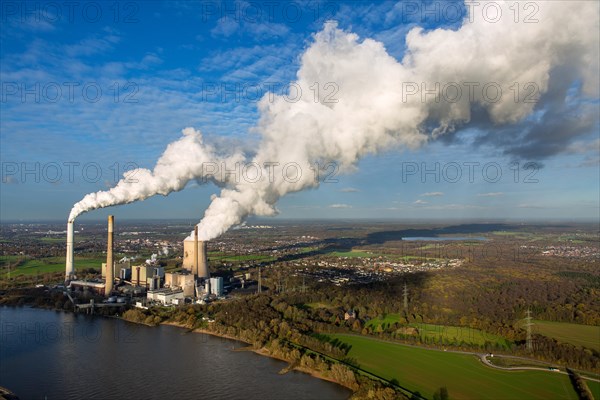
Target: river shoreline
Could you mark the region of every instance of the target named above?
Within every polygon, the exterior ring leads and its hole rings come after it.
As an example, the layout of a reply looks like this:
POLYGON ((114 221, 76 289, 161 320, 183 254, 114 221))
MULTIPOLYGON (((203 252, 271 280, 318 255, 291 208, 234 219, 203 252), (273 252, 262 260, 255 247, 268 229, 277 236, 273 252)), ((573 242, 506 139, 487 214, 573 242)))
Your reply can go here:
MULTIPOLYGON (((172 321, 163 321, 158 325, 167 325, 185 329, 190 332, 195 333, 200 333, 223 338, 247 344, 243 351, 252 351, 256 354, 285 362, 289 365, 281 370, 279 374, 284 374, 291 371, 297 371, 318 379, 336 384, 355 393, 354 389, 336 380, 324 375, 318 371, 299 366, 294 366, 286 359, 271 354, 269 350, 263 347, 259 349, 254 348, 251 343, 245 341, 237 337, 225 334, 221 334, 204 328, 198 328, 192 329, 184 324, 172 321)), ((68 310, 63 308, 57 308, 50 305, 42 304, 23 304, 5 303, 0 306, 17 308, 22 307, 28 307, 38 309, 60 311, 75 314, 79 314, 72 309, 68 310)), ((98 317, 114 319, 119 319, 123 321, 149 327, 158 326, 140 321, 132 321, 123 317, 123 315, 86 314, 93 317, 98 317)))
POLYGON ((216 336, 188 335, 191 330, 180 324, 166 323, 177 328, 139 329, 135 325, 125 324, 112 317, 108 319, 94 318, 69 312, 51 312, 48 308, 26 307, 1 307, 0 312, 5 323, 28 328, 26 336, 15 330, 11 330, 8 351, 3 357, 0 385, 24 398, 85 398, 89 397, 112 398, 139 398, 141 393, 152 394, 151 398, 168 398, 170 393, 176 393, 178 398, 194 398, 201 392, 211 399, 223 398, 223 393, 231 390, 231 399, 257 398, 274 399, 287 397, 298 400, 327 398, 346 400, 353 394, 343 386, 322 380, 315 380, 307 374, 289 374, 279 377, 278 372, 288 365, 232 350, 250 350, 244 341, 229 337, 219 341, 216 336), (162 370, 136 378, 136 384, 131 384, 130 374, 106 375, 117 364, 125 371, 137 371, 145 363, 162 366, 162 370), (65 389, 61 369, 79 377, 65 389), (41 376, 38 385, 30 386, 25 370, 41 376), (93 362, 73 355, 83 353, 93 355, 93 362), (56 360, 65 357, 57 371, 56 360), (243 398, 245 390, 254 395, 243 398), (104 381, 112 383, 104 389, 104 381), (64 325, 69 331, 61 330, 64 325))
MULTIPOLYGON (((280 371, 280 375, 292 371, 300 372, 311 376, 318 379, 334 383, 351 391, 354 393, 353 389, 334 379, 325 376, 319 372, 306 368, 298 366, 294 366, 287 360, 281 357, 278 357, 270 353, 268 349, 264 348, 257 349, 253 347, 251 343, 245 341, 233 336, 225 334, 221 334, 202 328, 191 329, 183 324, 171 321, 161 322, 161 325, 167 325, 185 329, 192 333, 199 333, 227 339, 247 344, 249 346, 233 350, 236 351, 250 351, 259 355, 285 362, 289 365, 280 371)), ((126 321, 128 320, 124 319, 122 320, 126 321)), ((142 323, 142 325, 148 325, 142 323)))

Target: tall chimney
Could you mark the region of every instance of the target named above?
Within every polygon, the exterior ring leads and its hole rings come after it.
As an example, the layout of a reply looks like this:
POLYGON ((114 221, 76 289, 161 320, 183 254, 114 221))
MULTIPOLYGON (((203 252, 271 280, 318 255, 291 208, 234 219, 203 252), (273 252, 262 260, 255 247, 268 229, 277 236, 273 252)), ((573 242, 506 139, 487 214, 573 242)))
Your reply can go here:
POLYGON ((105 279, 105 296, 110 296, 113 288, 113 283, 114 279, 113 275, 114 273, 113 250, 113 238, 114 222, 114 218, 111 214, 108 217, 108 232, 107 251, 107 255, 105 279))
POLYGON ((66 247, 67 245, 66 252, 66 264, 65 279, 68 280, 72 278, 74 274, 74 262, 73 260, 74 250, 73 246, 74 242, 74 220, 70 220, 67 224, 67 240, 66 247))
POLYGON ((198 258, 198 276, 204 278, 210 278, 208 267, 207 252, 207 241, 199 241, 197 248, 199 253, 198 258))
POLYGON ((194 229, 194 261, 192 271, 194 278, 198 277, 199 269, 199 253, 200 253, 199 249, 198 232, 198 226, 196 225, 194 229))

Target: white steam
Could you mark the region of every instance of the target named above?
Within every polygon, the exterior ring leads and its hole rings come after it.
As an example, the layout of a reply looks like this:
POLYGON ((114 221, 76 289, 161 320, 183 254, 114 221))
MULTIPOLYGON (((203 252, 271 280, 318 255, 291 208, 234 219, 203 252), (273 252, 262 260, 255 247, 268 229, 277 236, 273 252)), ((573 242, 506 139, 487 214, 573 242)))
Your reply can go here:
POLYGON ((301 57, 301 65, 289 96, 266 94, 258 103, 260 118, 256 130, 262 137, 254 156, 246 159, 238 154, 225 158, 218 157, 213 148, 204 144, 199 133, 190 128, 184 129, 184 137, 168 146, 153 171, 139 168, 133 176, 139 181, 132 183, 123 178, 113 189, 88 195, 73 207, 69 220, 84 212, 101 207, 127 203, 183 189, 190 180, 206 177, 203 162, 224 162, 230 170, 237 161, 259 168, 260 179, 247 179, 243 175, 211 180, 225 186, 218 197, 214 197, 198 226, 201 241, 213 239, 251 215, 275 215, 277 202, 283 195, 319 186, 311 166, 334 162, 342 173, 353 170, 361 157, 391 148, 417 148, 432 138, 441 135, 469 122, 474 108, 485 108, 492 123, 503 124, 521 121, 532 113, 540 96, 549 90, 551 72, 558 68, 569 71, 565 76, 580 79, 585 95, 598 96, 599 2, 586 2, 547 1, 537 3, 536 23, 524 23, 522 14, 516 23, 510 2, 493 2, 502 8, 502 17, 495 23, 482 17, 483 3, 472 3, 478 14, 466 19, 458 30, 438 29, 426 32, 416 27, 407 34, 405 56, 401 62, 388 54, 382 43, 340 30, 334 22, 328 22, 301 57), (442 92, 441 98, 431 94, 423 97, 423 89, 442 92), (319 98, 315 101, 315 83, 319 88, 319 98), (294 168, 283 169, 294 162, 294 168))
POLYGON ((111 206, 125 204, 146 199, 157 194, 165 196, 172 192, 182 190, 188 182, 195 179, 202 183, 209 180, 218 183, 223 183, 225 180, 219 180, 219 175, 206 175, 212 170, 206 166, 213 165, 218 165, 222 162, 229 163, 239 162, 242 157, 238 153, 224 159, 217 154, 215 148, 203 142, 202 134, 192 128, 186 128, 182 130, 183 136, 178 140, 168 145, 166 149, 157 162, 153 170, 142 168, 131 170, 124 174, 124 178, 119 181, 116 186, 106 191, 100 191, 86 195, 83 199, 74 205, 67 220, 71 221, 81 214, 96 209, 111 206))
POLYGON ((439 29, 427 32, 415 27, 406 37, 407 50, 401 63, 387 53, 382 43, 369 39, 360 41, 357 35, 340 30, 334 22, 327 23, 322 31, 315 35, 314 42, 304 53, 294 86, 301 88, 302 97, 294 103, 281 96, 267 95, 259 102, 260 120, 257 129, 262 134, 262 142, 252 162, 262 166, 266 163, 299 163, 302 171, 301 179, 293 183, 277 174, 271 182, 268 168, 263 169, 262 180, 256 183, 242 180, 234 187, 223 189, 219 197, 213 199, 198 227, 200 238, 205 241, 217 237, 249 215, 272 215, 276 213, 275 204, 281 196, 319 185, 309 167, 316 162, 335 162, 342 172, 353 169, 360 157, 392 146, 414 148, 427 142, 430 136, 436 136, 455 129, 456 125, 469 122, 474 104, 486 108, 493 123, 511 123, 519 121, 531 114, 540 95, 548 91, 550 72, 559 66, 573 70, 582 80, 584 93, 598 96, 598 2, 577 2, 554 1, 538 3, 537 23, 515 22, 509 2, 494 2, 502 7, 502 16, 496 24, 486 21, 481 15, 473 16, 472 22, 467 18, 459 30, 439 29), (325 95, 332 92, 322 90, 320 101, 314 102, 312 87, 316 81, 322 89, 329 81, 339 88, 335 103, 326 103, 325 95), (437 82, 441 91, 446 84, 455 83, 463 89, 458 99, 450 86, 438 101, 433 94, 422 98, 422 84, 427 90, 435 89, 437 82), (425 123, 435 126, 428 133, 424 127, 425 123), (417 85, 418 94, 409 95, 417 85), (516 82, 520 87, 515 100, 516 82), (497 88, 501 88, 501 97, 496 96, 497 88))

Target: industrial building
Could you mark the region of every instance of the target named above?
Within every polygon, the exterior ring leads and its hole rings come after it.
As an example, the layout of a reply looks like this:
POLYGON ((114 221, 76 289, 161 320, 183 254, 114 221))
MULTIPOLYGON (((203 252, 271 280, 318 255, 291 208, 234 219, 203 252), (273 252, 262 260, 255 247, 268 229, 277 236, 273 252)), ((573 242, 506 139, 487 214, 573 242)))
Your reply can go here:
POLYGON ((207 243, 208 242, 198 240, 197 226, 194 232, 194 236, 192 239, 188 238, 183 241, 183 268, 184 268, 192 272, 192 274, 200 278, 209 278, 207 243))
MULTIPOLYGON (((126 259, 114 263, 113 274, 114 277, 122 279, 125 279, 120 276, 127 273, 122 273, 123 270, 127 270, 131 271, 131 264, 130 260, 126 259)), ((102 278, 106 279, 106 263, 102 263, 102 278)), ((128 280, 131 278, 130 277, 126 279, 128 280)))
POLYGON ((174 288, 178 288, 182 289, 185 296, 187 297, 191 297, 195 296, 195 287, 196 283, 193 275, 186 271, 184 272, 179 272, 165 273, 165 287, 174 288))
POLYGON ((223 278, 221 277, 216 277, 208 279, 209 285, 209 290, 207 290, 207 293, 209 293, 219 297, 223 295, 223 278))
POLYGON ((152 282, 155 281, 157 276, 160 280, 164 279, 165 273, 163 267, 158 267, 153 265, 147 264, 131 266, 131 284, 135 286, 142 286, 148 288, 157 284, 152 282))
POLYGON ((201 293, 198 285, 205 284, 205 293, 214 295, 218 297, 223 295, 223 279, 219 277, 210 279, 208 268, 207 242, 198 240, 198 231, 196 226, 193 238, 184 240, 183 271, 166 273, 163 268, 157 264, 155 256, 144 264, 132 265, 130 259, 125 258, 115 263, 113 257, 114 237, 114 218, 111 214, 108 219, 106 262, 102 264, 102 277, 105 282, 96 282, 76 281, 74 265, 73 245, 74 241, 74 221, 68 221, 67 230, 67 249, 65 278, 72 283, 71 287, 79 287, 86 290, 90 289, 107 297, 111 296, 116 277, 119 285, 118 290, 123 293, 140 294, 148 289, 147 298, 166 304, 177 304, 186 297, 199 297, 201 293))
POLYGON ((79 289, 83 291, 89 290, 94 293, 101 295, 105 295, 105 283, 103 282, 88 281, 78 280, 72 280, 69 285, 72 290, 76 290, 79 289))
POLYGON ((164 289, 152 290, 147 292, 147 300, 159 302, 164 305, 170 305, 174 303, 178 304, 179 300, 183 301, 185 297, 183 290, 179 289, 163 288, 164 289))

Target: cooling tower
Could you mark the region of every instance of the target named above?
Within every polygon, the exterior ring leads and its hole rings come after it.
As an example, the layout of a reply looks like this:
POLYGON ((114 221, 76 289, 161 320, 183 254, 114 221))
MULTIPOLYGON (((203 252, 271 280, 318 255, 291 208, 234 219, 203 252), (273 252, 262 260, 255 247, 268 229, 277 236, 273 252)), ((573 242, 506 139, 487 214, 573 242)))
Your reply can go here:
POLYGON ((105 278, 106 276, 105 285, 105 296, 109 297, 113 289, 114 273, 113 250, 113 238, 114 222, 114 218, 111 214, 108 217, 108 228, 107 251, 106 271, 105 278))
POLYGON ((198 277, 205 278, 209 278, 208 262, 207 257, 207 241, 199 241, 197 248, 199 253, 198 256, 198 277))
POLYGON ((193 276, 196 277, 198 276, 199 266, 199 251, 198 232, 198 228, 199 227, 195 226, 194 233, 194 245, 193 258, 194 256, 192 271, 193 276))
POLYGON ((67 222, 67 232, 66 255, 66 266, 65 279, 67 280, 71 279, 74 275, 74 263, 73 258, 74 250, 73 245, 74 247, 74 221, 72 220, 67 222))

